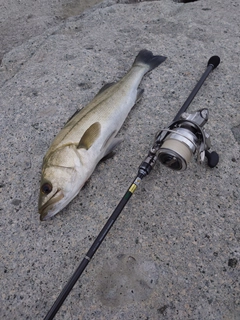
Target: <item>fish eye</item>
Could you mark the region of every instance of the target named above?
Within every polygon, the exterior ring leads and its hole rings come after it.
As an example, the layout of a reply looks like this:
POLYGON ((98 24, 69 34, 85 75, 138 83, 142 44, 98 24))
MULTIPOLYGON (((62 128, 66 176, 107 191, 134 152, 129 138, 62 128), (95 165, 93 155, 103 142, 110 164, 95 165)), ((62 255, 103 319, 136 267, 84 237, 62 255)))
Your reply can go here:
POLYGON ((47 195, 48 194, 52 191, 52 185, 49 183, 44 183, 41 187, 41 192, 47 195))

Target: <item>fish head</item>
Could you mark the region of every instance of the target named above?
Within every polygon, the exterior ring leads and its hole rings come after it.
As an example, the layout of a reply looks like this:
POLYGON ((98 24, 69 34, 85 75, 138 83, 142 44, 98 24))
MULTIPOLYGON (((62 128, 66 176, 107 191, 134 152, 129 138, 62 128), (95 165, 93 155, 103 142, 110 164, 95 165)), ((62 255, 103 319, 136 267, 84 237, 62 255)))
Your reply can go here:
POLYGON ((48 220, 55 215, 67 205, 78 193, 84 184, 86 180, 84 172, 84 168, 81 164, 78 157, 71 152, 71 150, 68 150, 68 159, 63 159, 62 154, 59 152, 54 153, 43 165, 40 187, 38 209, 40 216, 40 221, 48 220))

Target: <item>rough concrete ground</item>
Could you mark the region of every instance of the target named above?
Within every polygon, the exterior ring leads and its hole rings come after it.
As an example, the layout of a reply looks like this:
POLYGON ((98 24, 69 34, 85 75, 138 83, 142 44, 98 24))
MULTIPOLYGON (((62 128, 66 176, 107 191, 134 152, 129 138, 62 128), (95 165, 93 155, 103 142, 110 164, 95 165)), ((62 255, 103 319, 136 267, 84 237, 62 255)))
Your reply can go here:
POLYGON ((239 68, 239 1, 203 0, 185 4, 172 1, 121 1, 107 0, 81 15, 69 18, 49 28, 45 28, 41 34, 26 41, 3 56, 0 73, 1 133, 1 176, 0 180, 1 214, 1 302, 0 319, 43 319, 66 282, 74 271, 136 174, 136 170, 152 144, 155 132, 170 122, 205 69, 208 59, 217 54, 221 59, 221 64, 209 77, 190 107, 190 111, 205 107, 209 107, 210 119, 206 127, 211 136, 213 148, 221 155, 217 168, 210 169, 205 165, 199 168, 193 160, 187 171, 179 173, 157 166, 136 192, 95 256, 58 313, 55 319, 145 319, 238 320, 240 315, 239 258, 240 229, 239 224, 239 129, 240 125, 239 68), (98 91, 104 83, 117 80, 127 71, 138 51, 144 47, 169 58, 165 63, 144 78, 141 87, 145 89, 144 97, 131 112, 119 134, 125 140, 117 149, 115 157, 99 165, 88 184, 72 202, 51 221, 40 222, 37 207, 41 162, 51 141, 69 117, 78 107, 82 108, 98 91))
POLYGON ((18 1, 11 0, 9 1, 0 1, 0 61, 4 54, 13 48, 18 46, 32 37, 40 35, 46 30, 61 23, 70 17, 80 15, 85 10, 96 4, 101 2, 101 0, 76 0, 68 1, 64 0, 52 1, 34 1, 30 0, 18 1))

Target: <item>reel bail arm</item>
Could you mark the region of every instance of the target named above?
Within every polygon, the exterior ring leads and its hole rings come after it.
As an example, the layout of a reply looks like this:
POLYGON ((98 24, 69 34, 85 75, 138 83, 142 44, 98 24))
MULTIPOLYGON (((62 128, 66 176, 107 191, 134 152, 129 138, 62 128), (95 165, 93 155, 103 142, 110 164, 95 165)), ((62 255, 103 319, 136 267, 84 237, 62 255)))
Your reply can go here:
MULTIPOLYGON (((180 116, 179 120, 173 122, 166 128, 157 133, 155 142, 158 146, 157 159, 164 165, 174 170, 179 170, 177 171, 185 170, 193 155, 196 154, 199 165, 204 161, 206 155, 206 151, 210 149, 211 144, 210 139, 210 135, 205 131, 203 127, 208 120, 208 109, 205 108, 189 114, 185 112, 180 116)), ((210 155, 210 161, 211 167, 215 166, 218 162, 213 160, 210 155)), ((208 152, 208 155, 212 153, 208 152)))

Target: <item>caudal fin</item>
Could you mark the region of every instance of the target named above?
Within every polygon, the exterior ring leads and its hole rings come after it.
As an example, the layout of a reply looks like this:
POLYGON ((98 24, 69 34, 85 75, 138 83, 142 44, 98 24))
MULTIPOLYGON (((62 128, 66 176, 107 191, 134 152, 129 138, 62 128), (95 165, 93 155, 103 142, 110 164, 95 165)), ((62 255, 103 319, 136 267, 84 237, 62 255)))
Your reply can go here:
POLYGON ((166 57, 157 55, 155 57, 152 52, 146 49, 144 49, 139 52, 134 61, 133 66, 140 65, 144 65, 148 66, 148 70, 146 72, 150 71, 157 67, 158 66, 167 59, 166 57))

